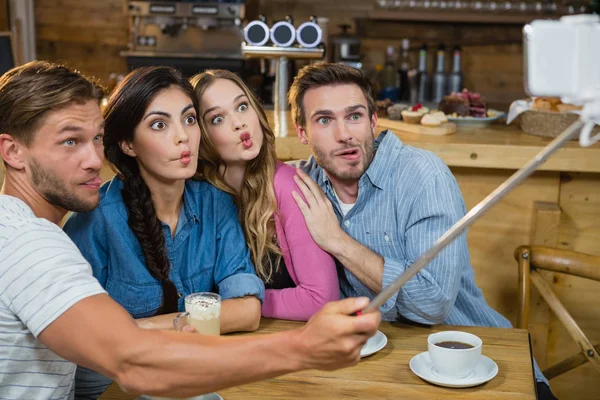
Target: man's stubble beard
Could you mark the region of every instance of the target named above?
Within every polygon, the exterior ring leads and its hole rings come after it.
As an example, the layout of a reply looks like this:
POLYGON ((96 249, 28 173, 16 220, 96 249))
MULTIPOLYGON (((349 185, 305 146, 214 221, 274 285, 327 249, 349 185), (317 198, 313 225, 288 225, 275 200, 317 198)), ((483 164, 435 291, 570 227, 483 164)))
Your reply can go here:
POLYGON ((55 174, 45 171, 36 161, 32 160, 30 165, 31 169, 32 182, 36 190, 48 201, 52 204, 69 211, 80 212, 87 212, 91 211, 97 207, 99 200, 99 196, 94 202, 87 202, 77 197, 74 193, 69 191, 66 187, 55 174))

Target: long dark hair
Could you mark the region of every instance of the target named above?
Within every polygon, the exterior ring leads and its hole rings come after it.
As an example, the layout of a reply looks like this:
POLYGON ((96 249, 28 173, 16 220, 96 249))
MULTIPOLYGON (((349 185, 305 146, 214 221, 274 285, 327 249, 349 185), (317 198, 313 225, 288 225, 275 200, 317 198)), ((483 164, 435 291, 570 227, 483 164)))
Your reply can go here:
POLYGON ((105 156, 123 181, 122 196, 128 212, 128 224, 137 238, 142 248, 146 266, 151 275, 161 282, 163 291, 162 304, 157 314, 176 312, 178 308, 178 296, 176 287, 169 277, 170 265, 161 223, 157 217, 150 191, 140 174, 137 160, 123 152, 120 143, 133 141, 135 129, 142 119, 148 106, 160 92, 171 87, 179 88, 188 95, 198 114, 198 102, 191 84, 175 70, 169 67, 144 67, 132 71, 114 90, 104 111, 105 124, 104 147, 105 156))

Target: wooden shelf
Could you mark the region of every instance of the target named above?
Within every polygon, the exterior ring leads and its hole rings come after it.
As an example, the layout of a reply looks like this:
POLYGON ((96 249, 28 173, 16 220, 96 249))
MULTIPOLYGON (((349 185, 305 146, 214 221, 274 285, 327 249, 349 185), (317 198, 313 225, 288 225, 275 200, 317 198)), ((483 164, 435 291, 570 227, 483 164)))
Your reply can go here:
POLYGON ((461 23, 504 24, 523 25, 537 19, 554 19, 559 18, 559 15, 533 14, 496 14, 481 12, 466 12, 450 10, 443 11, 441 10, 407 10, 395 11, 382 9, 379 9, 368 12, 368 18, 375 20, 406 21, 448 22, 461 23))

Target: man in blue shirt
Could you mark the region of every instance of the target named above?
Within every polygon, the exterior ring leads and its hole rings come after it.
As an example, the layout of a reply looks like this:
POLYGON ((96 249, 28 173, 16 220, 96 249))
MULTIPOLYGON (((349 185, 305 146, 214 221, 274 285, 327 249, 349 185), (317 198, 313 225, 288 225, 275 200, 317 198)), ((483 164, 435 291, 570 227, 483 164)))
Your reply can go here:
MULTIPOLYGON (((366 296, 373 298, 402 273, 443 234, 467 212, 456 181, 447 166, 432 153, 405 145, 392 132, 384 131, 375 139, 377 120, 373 86, 359 70, 339 64, 320 63, 307 66, 298 73, 288 95, 297 132, 302 143, 308 145, 314 157, 302 163, 296 180, 307 201, 295 194, 314 241, 339 260, 340 284, 344 296, 366 296)), ((510 327, 510 322, 487 304, 474 279, 474 272, 470 264, 466 237, 465 233, 446 248, 425 268, 406 284, 380 308, 384 320, 407 319, 418 323, 510 327)), ((535 374, 539 392, 552 396, 546 379, 535 365, 535 374)))

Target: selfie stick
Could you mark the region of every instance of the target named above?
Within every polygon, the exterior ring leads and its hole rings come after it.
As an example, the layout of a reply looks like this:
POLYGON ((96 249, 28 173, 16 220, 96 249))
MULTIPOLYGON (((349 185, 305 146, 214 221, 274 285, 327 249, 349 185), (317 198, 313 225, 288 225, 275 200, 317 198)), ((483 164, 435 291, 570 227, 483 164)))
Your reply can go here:
POLYGON ((523 167, 497 188, 456 223, 441 237, 435 243, 428 251, 424 253, 395 280, 373 299, 361 313, 376 311, 408 281, 433 260, 444 248, 461 234, 491 207, 504 197, 530 175, 552 154, 568 141, 576 136, 583 126, 590 124, 579 119, 570 126, 523 167))

